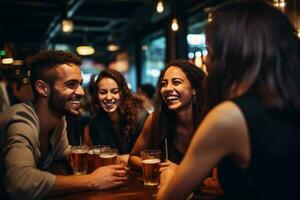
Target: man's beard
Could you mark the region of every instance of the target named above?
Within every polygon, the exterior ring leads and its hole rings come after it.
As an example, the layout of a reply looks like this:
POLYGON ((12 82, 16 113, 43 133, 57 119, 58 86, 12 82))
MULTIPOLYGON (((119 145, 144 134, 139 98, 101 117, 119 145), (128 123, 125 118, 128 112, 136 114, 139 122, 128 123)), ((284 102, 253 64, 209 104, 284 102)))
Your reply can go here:
POLYGON ((52 87, 51 92, 49 98, 49 107, 50 111, 54 113, 55 115, 62 116, 66 114, 71 113, 70 111, 66 109, 66 107, 67 97, 66 97, 62 95, 57 91, 53 88, 52 87))

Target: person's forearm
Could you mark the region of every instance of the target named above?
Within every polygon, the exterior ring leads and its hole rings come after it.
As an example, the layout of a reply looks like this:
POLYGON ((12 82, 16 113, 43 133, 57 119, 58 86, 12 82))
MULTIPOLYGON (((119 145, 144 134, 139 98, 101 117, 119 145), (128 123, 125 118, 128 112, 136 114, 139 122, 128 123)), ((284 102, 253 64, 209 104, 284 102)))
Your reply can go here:
POLYGON ((69 193, 76 191, 77 192, 91 190, 92 190, 98 187, 97 186, 96 183, 92 182, 92 180, 90 177, 90 175, 84 175, 80 176, 73 175, 69 176, 56 176, 56 180, 55 183, 50 191, 47 196, 49 196, 47 197, 54 196, 69 193))
POLYGON ((141 171, 142 167, 142 162, 140 157, 132 155, 132 156, 129 157, 129 166, 131 169, 141 171))

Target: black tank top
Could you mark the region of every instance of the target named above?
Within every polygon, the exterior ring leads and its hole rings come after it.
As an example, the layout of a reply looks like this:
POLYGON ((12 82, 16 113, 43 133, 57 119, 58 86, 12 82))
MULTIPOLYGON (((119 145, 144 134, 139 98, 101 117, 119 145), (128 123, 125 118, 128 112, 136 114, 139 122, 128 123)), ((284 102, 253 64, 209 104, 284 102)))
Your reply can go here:
POLYGON ((225 194, 225 199, 300 199, 300 114, 299 110, 289 109, 283 111, 275 109, 269 109, 265 107, 254 98, 248 95, 237 98, 233 101, 240 109, 243 114, 246 121, 250 140, 251 152, 251 161, 249 167, 245 169, 240 168, 233 160, 227 157, 219 165, 219 178, 225 194))

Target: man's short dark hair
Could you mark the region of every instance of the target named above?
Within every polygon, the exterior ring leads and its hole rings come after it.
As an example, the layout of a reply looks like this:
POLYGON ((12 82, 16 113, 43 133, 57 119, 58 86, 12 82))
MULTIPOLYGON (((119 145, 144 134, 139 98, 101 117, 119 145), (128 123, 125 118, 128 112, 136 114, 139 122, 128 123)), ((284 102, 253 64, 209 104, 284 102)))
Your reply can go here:
POLYGON ((46 50, 38 52, 35 56, 33 56, 29 64, 30 69, 31 73, 30 79, 34 94, 36 97, 36 92, 34 88, 35 82, 40 79, 51 85, 54 83, 56 77, 55 77, 53 73, 49 73, 51 70, 60 65, 65 64, 73 64, 79 66, 81 65, 81 58, 71 53, 58 50, 46 50))

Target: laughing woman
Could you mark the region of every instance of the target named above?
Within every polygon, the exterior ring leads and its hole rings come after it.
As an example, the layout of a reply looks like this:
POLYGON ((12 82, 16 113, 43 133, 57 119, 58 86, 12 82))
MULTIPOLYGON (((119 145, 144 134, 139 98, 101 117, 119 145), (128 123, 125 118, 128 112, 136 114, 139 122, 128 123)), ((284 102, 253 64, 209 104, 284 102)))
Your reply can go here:
POLYGON ((141 159, 139 156, 141 150, 152 149, 159 149, 165 151, 164 141, 166 137, 168 142, 169 164, 175 163, 179 164, 188 147, 194 132, 200 121, 204 101, 203 100, 203 83, 205 79, 205 74, 201 69, 186 61, 182 60, 177 60, 167 66, 162 72, 158 84, 158 90, 160 94, 156 95, 156 109, 146 120, 143 130, 133 148, 130 158, 130 166, 137 169, 141 169, 142 165, 141 159))
POLYGON ((133 97, 122 74, 114 70, 104 70, 99 75, 95 82, 93 98, 92 101, 94 110, 96 114, 92 117, 89 127, 89 136, 87 136, 84 142, 88 144, 99 145, 109 145, 110 147, 117 148, 119 154, 128 154, 130 151, 143 126, 147 116, 147 112, 138 108, 134 98, 133 97), (90 137, 91 142, 88 141, 90 137))
POLYGON ((300 174, 300 153, 299 149, 300 139, 300 127, 299 123, 300 115, 300 42, 295 30, 289 20, 281 11, 262 1, 238 1, 219 8, 213 14, 213 19, 205 28, 208 56, 206 65, 209 72, 207 92, 208 113, 204 118, 196 132, 189 148, 183 160, 168 183, 162 183, 156 199, 165 200, 186 199, 217 163, 220 181, 224 191, 225 199, 237 200, 244 199, 294 199, 300 196, 299 184, 300 174))

